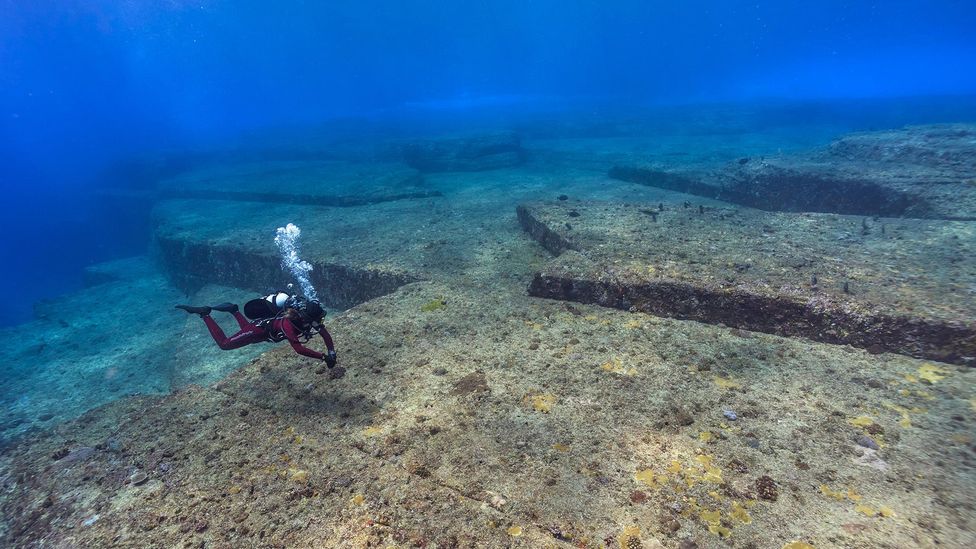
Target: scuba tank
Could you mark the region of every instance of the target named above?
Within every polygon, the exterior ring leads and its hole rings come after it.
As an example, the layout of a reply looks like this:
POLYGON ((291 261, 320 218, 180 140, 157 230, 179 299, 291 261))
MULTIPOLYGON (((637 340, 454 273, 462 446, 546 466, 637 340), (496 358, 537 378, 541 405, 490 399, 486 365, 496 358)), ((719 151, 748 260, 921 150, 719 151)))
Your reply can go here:
POLYGON ((247 318, 253 321, 272 318, 278 315, 283 309, 292 297, 283 292, 276 292, 267 296, 248 301, 244 306, 244 313, 247 318))

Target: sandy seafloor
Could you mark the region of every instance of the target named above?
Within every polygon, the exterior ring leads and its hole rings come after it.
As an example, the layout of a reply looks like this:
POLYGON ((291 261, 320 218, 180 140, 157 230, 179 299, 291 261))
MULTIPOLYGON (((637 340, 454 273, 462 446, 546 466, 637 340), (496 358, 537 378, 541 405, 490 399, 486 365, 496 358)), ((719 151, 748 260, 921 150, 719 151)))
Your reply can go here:
MULTIPOLYGON (((594 306, 528 297, 527 285, 553 256, 519 228, 514 209, 524 201, 568 199, 651 204, 705 200, 608 179, 607 164, 622 156, 722 160, 824 144, 837 130, 784 131, 619 138, 523 139, 527 161, 519 166, 486 171, 424 174, 426 185, 444 196, 335 209, 287 205, 317 239, 306 247, 355 267, 388 265, 412 271, 421 280, 328 317, 345 375, 292 353, 286 344, 219 352, 198 318, 171 309, 176 302, 243 301, 257 291, 208 284, 189 296, 169 283, 155 255, 106 266, 113 280, 38 306, 39 319, 3 331, 3 446, 0 455, 0 539, 9 547, 755 547, 976 547, 976 374, 972 368, 594 306), (330 219, 368 228, 388 245, 334 250, 328 243, 330 219)), ((200 200, 181 205, 232 235, 249 227, 220 201, 200 200)))

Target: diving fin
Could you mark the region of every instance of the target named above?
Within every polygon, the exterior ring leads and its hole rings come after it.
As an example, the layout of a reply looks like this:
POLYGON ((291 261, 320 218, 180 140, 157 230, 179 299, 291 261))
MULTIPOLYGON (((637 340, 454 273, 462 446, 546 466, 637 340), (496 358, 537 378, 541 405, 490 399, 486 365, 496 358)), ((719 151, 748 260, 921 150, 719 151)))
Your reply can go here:
POLYGON ((175 307, 183 310, 189 313, 194 314, 198 314, 202 316, 208 315, 211 311, 211 307, 205 306, 176 305, 175 307))

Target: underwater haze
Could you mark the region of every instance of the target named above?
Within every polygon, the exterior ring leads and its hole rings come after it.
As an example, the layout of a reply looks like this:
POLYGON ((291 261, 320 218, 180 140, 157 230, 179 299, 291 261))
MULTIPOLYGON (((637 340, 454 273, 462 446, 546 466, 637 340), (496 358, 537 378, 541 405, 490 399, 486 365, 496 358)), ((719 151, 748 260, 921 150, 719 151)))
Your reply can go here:
POLYGON ((149 185, 139 170, 112 169, 132 158, 230 140, 253 128, 306 125, 347 116, 380 117, 407 109, 470 111, 485 107, 606 104, 639 106, 667 103, 970 94, 976 89, 974 71, 976 8, 964 1, 822 2, 411 2, 152 2, 4 1, 0 19, 0 94, 3 185, 22 215, 4 215, 4 262, 20 266, 4 273, 6 284, 20 289, 23 298, 3 309, 2 322, 9 325, 30 318, 29 302, 77 287, 77 270, 86 264, 139 251, 148 237, 144 215, 129 215, 98 203, 92 188, 149 185), (47 259, 67 250, 57 263, 47 259))
POLYGON ((6 547, 458 547, 693 548, 976 547, 976 14, 976 3, 963 1, 375 1, 214 1, 0 0, 0 179, 6 208, 0 220, 3 302, 0 314, 0 545, 6 547))

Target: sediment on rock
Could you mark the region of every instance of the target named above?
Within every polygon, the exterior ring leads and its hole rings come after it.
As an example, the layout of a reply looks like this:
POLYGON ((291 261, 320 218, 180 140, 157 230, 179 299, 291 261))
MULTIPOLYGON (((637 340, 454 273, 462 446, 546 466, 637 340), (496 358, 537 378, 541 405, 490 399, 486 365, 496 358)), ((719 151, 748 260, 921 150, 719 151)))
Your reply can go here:
POLYGON ((723 166, 616 165, 608 172, 611 178, 720 200, 770 211, 817 212, 875 216, 965 220, 976 220, 976 129, 973 125, 952 125, 920 126, 888 131, 861 133, 842 137, 824 149, 795 154, 758 158, 743 158, 723 166))
POLYGON ((566 205, 557 203, 518 206, 518 217, 524 229, 558 257, 536 274, 528 290, 533 296, 587 303, 788 336, 800 336, 823 342, 848 345, 961 364, 976 363, 976 301, 964 284, 976 271, 966 240, 975 229, 971 222, 937 223, 909 220, 884 220, 873 227, 861 218, 813 214, 797 215, 763 213, 753 210, 713 209, 702 211, 677 203, 658 204, 651 209, 619 204, 581 203, 566 205), (861 237, 848 236, 858 244, 838 242, 835 237, 860 227, 861 237), (886 268, 897 259, 903 268, 896 275, 886 268))

